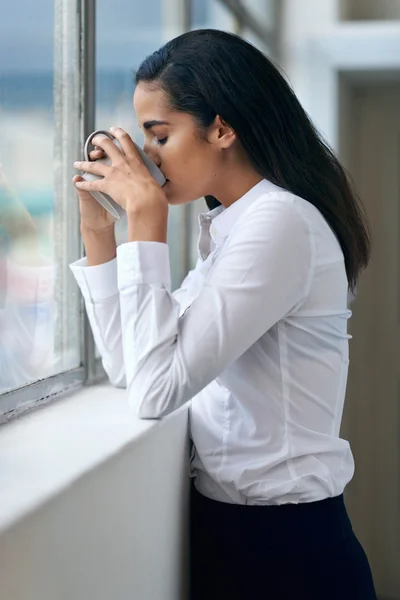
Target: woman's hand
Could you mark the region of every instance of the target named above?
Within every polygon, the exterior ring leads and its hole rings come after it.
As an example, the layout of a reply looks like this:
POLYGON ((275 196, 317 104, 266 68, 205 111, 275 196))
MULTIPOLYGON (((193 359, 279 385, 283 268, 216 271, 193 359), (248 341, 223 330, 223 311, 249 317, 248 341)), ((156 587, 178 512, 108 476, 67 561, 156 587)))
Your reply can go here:
POLYGON ((76 175, 73 179, 73 182, 77 190, 80 208, 81 225, 80 225, 82 235, 86 232, 101 233, 114 230, 115 219, 109 212, 100 205, 90 192, 78 188, 77 184, 84 181, 81 176, 76 175))
POLYGON ((108 137, 99 135, 93 139, 93 144, 97 146, 98 152, 103 151, 112 161, 111 166, 96 162, 78 162, 74 163, 75 168, 101 176, 101 179, 88 182, 80 180, 75 182, 75 186, 82 192, 89 193, 93 191, 105 192, 126 210, 128 222, 128 241, 154 241, 166 243, 168 214, 168 204, 166 196, 160 185, 156 182, 143 162, 130 136, 119 127, 110 131, 119 141, 122 151, 108 137))
MULTIPOLYGON (((79 188, 76 184, 84 181, 82 177, 78 175, 73 178, 73 183, 76 188, 79 200, 81 223, 81 233, 104 233, 108 231, 113 233, 115 221, 111 214, 100 205, 90 192, 79 188)), ((92 161, 102 158, 105 155, 101 149, 96 147, 90 154, 90 157, 92 161)))
POLYGON ((131 138, 124 130, 117 128, 110 131, 117 138, 121 146, 122 151, 108 138, 100 134, 93 139, 93 143, 109 157, 112 162, 111 166, 96 162, 75 162, 74 167, 83 171, 97 175, 103 178, 89 182, 78 180, 75 184, 78 189, 89 193, 95 191, 106 193, 128 213, 132 212, 138 214, 144 211, 148 214, 148 208, 155 205, 167 207, 167 199, 162 189, 152 176, 142 160, 131 138))

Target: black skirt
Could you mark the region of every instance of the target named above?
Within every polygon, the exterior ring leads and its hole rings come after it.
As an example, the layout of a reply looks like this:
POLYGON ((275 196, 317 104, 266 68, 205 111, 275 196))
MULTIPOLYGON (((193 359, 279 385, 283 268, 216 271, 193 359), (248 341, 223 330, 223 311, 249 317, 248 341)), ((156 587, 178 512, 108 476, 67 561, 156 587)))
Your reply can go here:
POLYGON ((219 502, 203 497, 192 485, 191 496, 191 600, 377 600, 370 568, 365 554, 352 529, 343 500, 343 495, 318 502, 275 506, 246 506, 219 502))

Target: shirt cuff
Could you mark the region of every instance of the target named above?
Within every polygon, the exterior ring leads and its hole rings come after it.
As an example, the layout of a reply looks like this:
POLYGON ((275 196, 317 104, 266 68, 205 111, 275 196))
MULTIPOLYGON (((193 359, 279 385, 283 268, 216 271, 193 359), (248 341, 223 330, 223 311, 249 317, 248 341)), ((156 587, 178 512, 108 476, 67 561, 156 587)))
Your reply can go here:
POLYGON ((169 249, 167 244, 159 242, 142 242, 130 242, 122 244, 117 248, 118 270, 118 281, 119 289, 122 290, 132 285, 143 284, 162 286, 169 290, 171 286, 171 277, 170 268, 169 249))
POLYGON ((70 264, 70 268, 78 284, 85 299, 91 302, 101 301, 114 296, 118 295, 117 268, 117 259, 115 258, 103 264, 92 266, 88 266, 86 257, 70 264))

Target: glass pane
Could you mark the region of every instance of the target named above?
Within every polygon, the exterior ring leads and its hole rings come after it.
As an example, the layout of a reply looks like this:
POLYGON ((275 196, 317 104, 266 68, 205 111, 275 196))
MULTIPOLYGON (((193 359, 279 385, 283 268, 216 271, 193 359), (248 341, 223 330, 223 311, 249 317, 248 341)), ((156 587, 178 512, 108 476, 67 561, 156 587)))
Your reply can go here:
MULTIPOLYGON (((178 35, 182 14, 178 12, 175 19, 171 11, 175 9, 171 6, 167 15, 164 11, 168 7, 165 0, 150 0, 144 3, 140 0, 129 1, 125 0, 117 0, 112 3, 99 3, 97 7, 96 54, 96 74, 97 78, 96 97, 96 128, 107 129, 112 126, 119 126, 128 131, 137 144, 143 146, 143 135, 138 125, 133 107, 134 73, 144 58, 165 43, 169 31, 174 30, 175 20, 178 35)), ((185 222, 184 209, 175 207, 170 209, 169 222, 169 242, 171 257, 173 287, 179 285, 185 273, 186 262, 185 257, 185 222)), ((116 225, 117 243, 126 242, 126 219, 121 219, 116 225)))
POLYGON ((77 40, 75 4, 67 1, 53 3, 48 0, 21 0, 6 4, 0 22, 0 317, 0 393, 80 365, 79 306, 77 295, 70 284, 68 262, 77 258, 79 243, 76 225, 77 205, 70 181, 72 177, 72 153, 76 155, 79 125, 78 120, 78 88, 75 80, 79 71, 71 56, 77 40), (32 23, 40 23, 40 27, 32 27, 32 23))

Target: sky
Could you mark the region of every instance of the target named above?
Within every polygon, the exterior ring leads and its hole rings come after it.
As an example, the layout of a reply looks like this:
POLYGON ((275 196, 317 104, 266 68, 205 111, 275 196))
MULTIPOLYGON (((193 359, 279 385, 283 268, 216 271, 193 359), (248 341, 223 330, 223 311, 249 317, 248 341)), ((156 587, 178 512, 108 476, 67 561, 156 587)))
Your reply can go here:
MULTIPOLYGON (((122 69, 131 68, 161 44, 161 0, 97 0, 97 59, 99 68, 117 68, 122 69)), ((54 46, 54 0, 0 0, 0 74, 12 71, 24 72, 47 71, 53 69, 54 46)))

